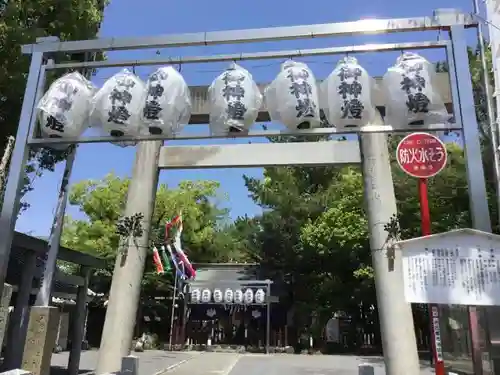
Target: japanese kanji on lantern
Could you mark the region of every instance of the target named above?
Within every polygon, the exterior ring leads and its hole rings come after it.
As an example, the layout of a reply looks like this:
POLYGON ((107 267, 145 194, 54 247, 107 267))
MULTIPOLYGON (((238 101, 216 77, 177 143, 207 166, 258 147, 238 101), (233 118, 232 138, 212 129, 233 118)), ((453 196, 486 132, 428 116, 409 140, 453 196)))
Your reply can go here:
POLYGON ((144 106, 142 112, 143 121, 148 128, 150 134, 159 134, 176 135, 180 133, 185 125, 189 122, 191 114, 191 102, 190 91, 187 84, 181 74, 173 66, 169 66, 160 68, 150 75, 146 83, 146 92, 144 106))
POLYGON ((450 116, 447 111, 440 93, 437 90, 435 66, 418 54, 412 53, 404 53, 397 60, 396 64, 388 69, 383 78, 383 86, 386 102, 386 114, 385 121, 387 125, 391 125, 395 129, 405 129, 413 125, 424 126, 435 129, 445 128, 450 116))
POLYGON ((372 96, 376 95, 377 91, 375 83, 373 79, 364 68, 360 66, 356 58, 352 57, 347 57, 340 60, 336 67, 321 85, 321 104, 328 122, 339 130, 354 129, 373 123, 377 115, 377 111, 372 101, 372 96))
POLYGON ((315 128, 320 126, 320 112, 318 88, 314 74, 305 63, 289 60, 282 64, 281 71, 270 85, 266 89, 264 95, 266 106, 272 121, 280 122, 290 129, 306 129, 315 128))
POLYGON ((252 76, 247 70, 236 64, 232 64, 229 68, 215 79, 210 86, 208 90, 209 102, 209 124, 211 135, 226 135, 232 132, 240 132, 248 130, 252 124, 256 121, 263 99, 259 89, 252 76))
POLYGON ((429 178, 437 174, 446 166, 447 158, 446 145, 436 136, 428 133, 418 132, 407 135, 401 140, 397 147, 396 153, 398 163, 402 170, 413 177, 420 178, 429 178))
POLYGON ((61 138, 72 137, 78 137, 88 128, 89 122, 89 116, 93 95, 97 90, 95 86, 78 72, 72 72, 61 77, 51 84, 48 90, 42 97, 37 106, 37 116, 40 123, 40 128, 41 132, 44 136, 61 138))
POLYGON ((115 137, 139 135, 144 129, 144 125, 141 120, 142 110, 144 106, 145 88, 144 82, 134 74, 126 69, 124 69, 107 80, 101 89, 98 91, 93 100, 92 119, 95 123, 94 125, 103 129, 109 135, 115 137))

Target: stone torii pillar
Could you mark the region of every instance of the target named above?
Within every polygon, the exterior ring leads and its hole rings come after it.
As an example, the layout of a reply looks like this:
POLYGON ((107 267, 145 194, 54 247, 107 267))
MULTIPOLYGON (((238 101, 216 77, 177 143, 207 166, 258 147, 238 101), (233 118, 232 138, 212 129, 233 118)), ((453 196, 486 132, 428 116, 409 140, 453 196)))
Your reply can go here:
POLYGON ((151 142, 140 142, 137 147, 131 182, 128 191, 125 215, 131 216, 140 212, 144 218, 142 224, 143 232, 140 238, 121 239, 127 242, 123 249, 118 249, 104 325, 100 348, 96 374, 114 373, 120 370, 122 358, 127 356, 130 352, 139 301, 141 285, 148 247, 151 215, 152 217, 158 180, 158 162, 162 141, 155 141, 151 142))

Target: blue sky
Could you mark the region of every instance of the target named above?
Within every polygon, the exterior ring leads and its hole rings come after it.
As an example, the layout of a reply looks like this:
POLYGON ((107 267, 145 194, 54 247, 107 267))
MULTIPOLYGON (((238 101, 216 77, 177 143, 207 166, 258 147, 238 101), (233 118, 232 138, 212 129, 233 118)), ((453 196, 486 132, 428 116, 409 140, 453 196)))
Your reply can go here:
MULTIPOLYGON (((167 34, 296 25, 350 21, 366 18, 388 18, 430 16, 434 8, 457 8, 469 13, 472 9, 472 0, 426 0, 414 1, 388 0, 351 0, 346 2, 327 0, 302 1, 294 0, 262 0, 244 1, 214 0, 206 1, 186 0, 174 2, 161 0, 112 0, 106 11, 100 36, 111 37, 148 36, 167 34)), ((231 53, 354 45, 369 43, 407 42, 436 40, 439 36, 437 32, 429 32, 303 40, 172 49, 159 51, 162 56, 175 55, 192 56, 231 53)), ((249 197, 242 178, 243 174, 262 177, 262 169, 162 171, 159 182, 174 186, 186 179, 207 179, 221 181, 221 193, 228 193, 229 199, 224 205, 231 209, 231 218, 246 214, 253 215, 261 211, 249 197)), ((87 144, 80 146, 71 179, 72 183, 91 178, 98 179, 111 172, 121 176, 131 175, 135 149, 103 144, 87 144)), ((64 165, 60 163, 54 173, 47 173, 35 182, 35 190, 25 197, 32 206, 18 219, 16 229, 22 232, 45 236, 49 233, 57 198, 57 193, 64 165)), ((189 85, 208 85, 223 70, 226 64, 216 64, 182 65, 182 73, 189 85)), ((393 64, 399 53, 387 53, 365 54, 357 56, 361 64, 374 76, 382 76, 387 68, 393 64)), ((278 72, 281 61, 274 60, 244 62, 240 64, 249 70, 257 82, 270 82, 278 72)), ((327 56, 315 58, 303 58, 318 78, 325 78, 334 67, 339 56, 327 56)), ((109 59, 136 59, 157 57, 157 50, 142 50, 134 52, 121 52, 108 54, 109 59)), ((102 85, 116 70, 102 69, 93 80, 98 85, 102 85)), ((422 51, 422 55, 433 61, 444 59, 444 54, 438 51, 422 51)), ((231 142, 222 140, 176 142, 180 144, 210 144, 231 142)), ((137 68, 136 73, 145 79, 152 68, 137 68)), ((78 216, 78 209, 69 206, 68 211, 72 216, 78 216)), ((467 40, 474 44, 474 34, 472 30, 467 40)))

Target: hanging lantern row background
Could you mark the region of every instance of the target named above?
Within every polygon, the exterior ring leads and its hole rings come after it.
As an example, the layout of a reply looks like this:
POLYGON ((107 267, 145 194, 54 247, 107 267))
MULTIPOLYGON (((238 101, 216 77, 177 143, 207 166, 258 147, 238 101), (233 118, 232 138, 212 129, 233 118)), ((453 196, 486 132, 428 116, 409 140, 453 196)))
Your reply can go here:
MULTIPOLYGON (((429 125, 440 124, 434 128, 444 128, 449 119, 443 100, 436 89, 436 75, 433 64, 415 53, 404 53, 384 75, 381 87, 377 86, 374 80, 355 58, 347 57, 340 60, 330 75, 319 86, 312 71, 305 63, 293 61, 283 62, 280 72, 262 95, 251 74, 237 64, 233 64, 213 81, 208 90, 209 118, 210 131, 212 135, 224 135, 245 131, 256 121, 260 109, 264 100, 272 121, 280 122, 291 129, 307 129, 321 127, 320 112, 321 107, 329 123, 335 125, 340 131, 383 122, 374 104, 374 98, 384 92, 386 101, 386 114, 385 123, 397 128, 407 128, 408 124, 429 125)), ((181 74, 174 67, 168 66, 156 70, 145 83, 133 73, 125 69, 109 78, 99 90, 84 77, 76 72, 65 75, 54 82, 38 104, 37 108, 42 134, 49 137, 78 137, 90 126, 98 128, 105 134, 116 137, 146 134, 159 134, 174 135, 179 134, 190 119, 192 106, 189 88, 181 74)))
POLYGON ((254 303, 261 304, 265 303, 266 299, 266 292, 262 289, 258 288, 255 292, 250 288, 248 288, 243 291, 239 289, 234 290, 230 289, 226 289, 223 293, 221 289, 214 289, 212 292, 209 288, 203 289, 196 288, 191 290, 190 294, 192 303, 209 303, 211 302, 225 304, 229 304, 233 303, 238 304, 250 304, 254 303))

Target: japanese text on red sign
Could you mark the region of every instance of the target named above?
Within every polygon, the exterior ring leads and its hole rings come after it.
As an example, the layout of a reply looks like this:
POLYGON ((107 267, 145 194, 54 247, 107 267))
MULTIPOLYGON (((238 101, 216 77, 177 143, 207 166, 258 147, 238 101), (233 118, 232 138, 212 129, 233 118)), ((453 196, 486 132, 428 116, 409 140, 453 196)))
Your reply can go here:
POLYGON ((399 161, 402 165, 419 163, 417 164, 431 164, 438 163, 444 160, 445 156, 444 148, 438 145, 433 147, 426 147, 406 148, 400 148, 399 153, 399 161))

